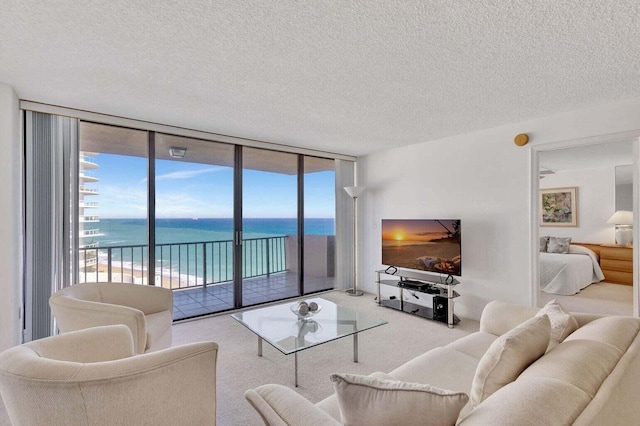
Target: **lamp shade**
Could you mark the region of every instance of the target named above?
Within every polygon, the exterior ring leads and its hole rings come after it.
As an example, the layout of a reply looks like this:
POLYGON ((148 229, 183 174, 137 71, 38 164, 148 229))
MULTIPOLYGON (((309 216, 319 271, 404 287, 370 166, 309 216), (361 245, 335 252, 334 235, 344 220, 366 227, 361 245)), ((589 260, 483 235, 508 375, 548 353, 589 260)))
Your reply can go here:
POLYGON ((365 187, 359 186, 351 186, 347 187, 344 187, 344 189, 348 194, 350 196, 353 198, 357 198, 365 189, 365 187))
POLYGON ((629 211, 620 210, 615 212, 612 216, 606 223, 612 224, 621 225, 633 225, 633 212, 629 211))

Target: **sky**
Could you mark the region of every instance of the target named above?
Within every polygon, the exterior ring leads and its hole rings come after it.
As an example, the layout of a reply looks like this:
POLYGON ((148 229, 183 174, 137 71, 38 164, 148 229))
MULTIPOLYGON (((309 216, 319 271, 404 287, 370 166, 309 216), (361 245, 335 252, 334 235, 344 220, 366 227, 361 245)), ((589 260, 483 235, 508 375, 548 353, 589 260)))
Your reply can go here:
MULTIPOLYGON (((156 160, 156 218, 233 218, 233 168, 176 161, 156 160)), ((100 203, 96 215, 102 218, 147 218, 147 158, 105 154, 100 154, 93 158, 100 168, 90 171, 100 182, 85 184, 89 187, 98 189, 99 195, 86 197, 86 201, 100 203)), ((295 218, 297 214, 297 202, 296 193, 297 177, 274 173, 246 170, 243 173, 243 210, 245 218, 295 218)), ((333 218, 335 214, 335 173, 331 172, 305 173, 305 218, 333 218)))
POLYGON ((453 232, 453 220, 423 220, 419 219, 405 220, 385 220, 382 221, 382 239, 387 240, 426 241, 447 236, 447 230, 453 232))

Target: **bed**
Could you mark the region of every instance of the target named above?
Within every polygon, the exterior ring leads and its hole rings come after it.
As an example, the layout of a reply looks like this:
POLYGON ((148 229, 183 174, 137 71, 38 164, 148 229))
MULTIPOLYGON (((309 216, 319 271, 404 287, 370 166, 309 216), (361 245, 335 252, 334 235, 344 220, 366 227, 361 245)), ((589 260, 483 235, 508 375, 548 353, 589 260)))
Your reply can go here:
POLYGON ((552 253, 540 252, 540 286, 541 290, 547 293, 562 295, 573 295, 593 283, 599 282, 604 279, 604 275, 600 267, 597 255, 591 250, 585 247, 571 244, 569 248, 569 253, 552 253))

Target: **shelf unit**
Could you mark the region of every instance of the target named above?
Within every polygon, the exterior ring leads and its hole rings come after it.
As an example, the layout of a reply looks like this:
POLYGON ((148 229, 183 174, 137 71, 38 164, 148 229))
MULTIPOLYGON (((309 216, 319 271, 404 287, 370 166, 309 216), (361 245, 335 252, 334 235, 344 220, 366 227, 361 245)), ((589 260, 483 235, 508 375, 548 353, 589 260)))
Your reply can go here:
POLYGON ((378 305, 398 310, 425 318, 446 323, 451 328, 461 320, 454 314, 454 303, 453 299, 460 295, 453 288, 461 283, 456 279, 450 276, 448 278, 439 274, 424 272, 402 271, 398 270, 394 273, 383 270, 376 270, 377 300, 378 305), (446 316, 434 316, 434 309, 430 307, 408 302, 404 300, 404 290, 434 296, 435 303, 446 302, 446 316), (381 285, 396 287, 399 291, 398 297, 391 299, 382 299, 381 294, 381 285), (403 280, 410 280, 426 284, 425 288, 417 288, 414 286, 404 284, 403 280))

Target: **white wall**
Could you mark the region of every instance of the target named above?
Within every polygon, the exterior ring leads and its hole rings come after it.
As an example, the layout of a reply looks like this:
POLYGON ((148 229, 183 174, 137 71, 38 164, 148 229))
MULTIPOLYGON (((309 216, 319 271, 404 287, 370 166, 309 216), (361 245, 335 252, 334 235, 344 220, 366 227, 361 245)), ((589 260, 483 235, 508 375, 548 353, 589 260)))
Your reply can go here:
POLYGON ((375 270, 381 267, 381 247, 380 222, 382 218, 458 218, 462 220, 463 270, 458 291, 462 296, 456 300, 456 313, 464 317, 478 318, 487 302, 496 299, 527 305, 532 304, 531 174, 531 146, 640 129, 640 98, 559 115, 442 139, 365 156, 359 159, 362 185, 368 187, 361 199, 360 287, 366 291, 375 292, 375 270), (514 135, 528 132, 531 142, 526 147, 516 147, 513 142, 514 135))
POLYGON ((0 82, 0 150, 3 154, 0 158, 0 203, 2 209, 0 217, 0 269, 2 276, 0 283, 0 351, 20 343, 20 315, 22 279, 22 232, 23 226, 21 202, 22 190, 22 159, 20 131, 20 119, 18 99, 12 87, 0 82))
POLYGON ((607 220, 615 213, 615 166, 606 168, 558 171, 555 175, 549 175, 540 181, 540 189, 567 187, 578 187, 577 197, 578 227, 540 227, 540 235, 548 235, 558 237, 572 237, 573 242, 594 243, 615 243, 615 232, 614 225, 607 224, 607 220))

